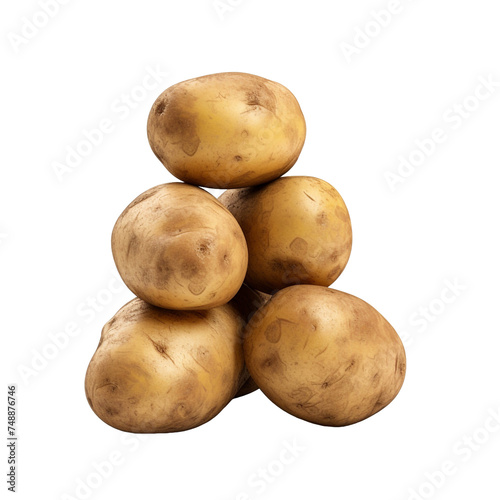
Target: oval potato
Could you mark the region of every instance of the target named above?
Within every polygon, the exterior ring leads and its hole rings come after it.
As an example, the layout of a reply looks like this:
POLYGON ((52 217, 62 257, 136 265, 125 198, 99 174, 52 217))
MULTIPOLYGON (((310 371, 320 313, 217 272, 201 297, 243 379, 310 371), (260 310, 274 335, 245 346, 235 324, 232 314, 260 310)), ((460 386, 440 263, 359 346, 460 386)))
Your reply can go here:
POLYGON ((217 199, 207 192, 197 187, 181 183, 169 183, 152 188, 139 196, 127 207, 117 220, 112 233, 112 251, 117 268, 125 283, 135 295, 156 306, 179 310, 193 310, 206 309, 227 303, 238 291, 242 284, 247 268, 248 253, 243 233, 235 219, 217 199))
POLYGON ((242 331, 252 313, 260 303, 258 296, 244 285, 235 299, 228 304, 204 311, 170 311, 153 306, 137 298, 122 307, 103 328, 100 342, 86 373, 85 388, 88 401, 92 409, 103 421, 116 428, 129 432, 148 433, 181 431, 201 425, 217 415, 233 397, 248 376, 244 366, 242 342, 242 331))
POLYGON ((219 73, 192 79, 173 85, 162 93, 153 104, 148 120, 147 129, 149 142, 155 155, 174 176, 186 182, 207 187, 222 188, 250 186, 267 182, 284 174, 295 164, 304 144, 306 130, 304 118, 298 102, 290 91, 282 85, 258 76, 244 73, 219 73))
POLYGON ((277 292, 253 317, 246 330, 244 348, 246 364, 252 378, 267 397, 282 409, 295 416, 314 423, 329 426, 343 426, 353 424, 369 417, 387 406, 397 395, 404 381, 406 366, 405 352, 401 341, 394 329, 374 308, 357 297, 327 288, 309 285, 295 285, 277 292))
POLYGON ((245 280, 252 288, 268 293, 272 293, 287 286, 297 284, 310 284, 328 286, 334 282, 346 267, 352 247, 352 232, 349 214, 341 195, 327 182, 313 177, 301 176, 287 176, 261 186, 226 191, 218 198, 234 216, 243 230, 248 245, 249 259, 248 268, 245 280))

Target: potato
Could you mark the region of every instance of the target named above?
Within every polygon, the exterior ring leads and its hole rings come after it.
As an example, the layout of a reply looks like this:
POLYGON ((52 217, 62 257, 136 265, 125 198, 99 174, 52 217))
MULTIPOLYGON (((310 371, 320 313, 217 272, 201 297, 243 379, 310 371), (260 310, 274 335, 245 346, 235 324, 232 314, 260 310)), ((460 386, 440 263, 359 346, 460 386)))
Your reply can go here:
POLYGON ((169 432, 186 430, 203 424, 219 413, 233 397, 248 375, 244 368, 242 341, 242 332, 250 312, 259 304, 253 291, 243 286, 235 299, 229 303, 206 311, 171 311, 155 307, 137 298, 122 307, 103 328, 100 342, 87 370, 85 388, 88 401, 94 412, 107 424, 124 431, 143 433, 169 432))
POLYGON ((169 171, 177 178, 196 185, 218 188, 230 188, 252 186, 273 180, 286 172, 295 164, 304 144, 306 130, 304 118, 298 102, 290 91, 278 83, 254 75, 242 73, 220 73, 192 79, 174 85, 163 92, 154 103, 149 115, 147 129, 149 142, 154 153, 169 171))
POLYGON ((169 183, 152 188, 135 199, 118 218, 112 233, 112 251, 118 271, 126 284, 134 294, 151 304, 169 309, 184 310, 206 309, 227 303, 237 292, 243 281, 247 268, 248 254, 244 236, 236 220, 218 200, 207 192, 195 186, 179 183, 169 183))
POLYGON ((343 271, 349 259, 352 243, 352 232, 349 214, 344 202, 338 192, 327 182, 313 177, 297 176, 281 178, 262 186, 225 191, 219 199, 236 218, 243 230, 248 245, 249 257, 248 269, 245 280, 252 288, 268 293, 296 284, 331 285, 343 271))
POLYGON ((358 422, 378 412, 390 403, 398 393, 403 383, 406 366, 405 352, 401 341, 394 329, 373 307, 360 299, 349 294, 323 287, 310 285, 295 285, 277 292, 253 317, 246 330, 244 348, 246 365, 251 376, 267 397, 282 409, 295 416, 313 423, 329 426, 344 426, 358 422))

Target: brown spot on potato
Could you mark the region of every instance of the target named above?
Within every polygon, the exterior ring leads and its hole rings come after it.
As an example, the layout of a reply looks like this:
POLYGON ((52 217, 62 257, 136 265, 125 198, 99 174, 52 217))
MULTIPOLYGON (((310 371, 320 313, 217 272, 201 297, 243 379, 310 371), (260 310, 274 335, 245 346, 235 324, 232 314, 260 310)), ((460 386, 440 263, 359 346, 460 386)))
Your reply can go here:
POLYGON ((399 369, 400 375, 404 377, 406 372, 406 363, 404 362, 400 362, 399 367, 399 369))
POLYGON ((279 355, 277 352, 272 352, 271 354, 262 361, 262 366, 264 370, 268 369, 273 372, 278 372, 282 371, 284 364, 279 355))
POLYGON ((314 392, 311 388, 306 386, 302 386, 295 390, 290 393, 289 396, 293 399, 301 401, 301 407, 305 404, 314 396, 314 392))
POLYGON ((114 383, 110 382, 108 378, 106 378, 103 384, 98 386, 96 389, 96 390, 104 388, 107 388, 113 392, 117 389, 117 385, 114 383))
POLYGON ((341 207, 337 206, 335 212, 335 214, 341 221, 346 223, 349 222, 349 218, 347 213, 341 207))
POLYGON ((186 279, 191 279, 195 277, 195 276, 199 274, 200 270, 197 265, 193 262, 187 261, 182 265, 181 272, 181 276, 186 279))
POLYGON ((287 285, 303 283, 307 283, 310 279, 309 273, 301 262, 293 260, 278 260, 276 259, 271 261, 271 269, 276 273, 281 275, 281 281, 280 285, 287 285))
POLYGON ((262 249, 264 250, 270 247, 270 232, 268 228, 263 228, 261 232, 261 236, 260 239, 262 243, 262 249))
POLYGON ((277 319, 277 320, 273 321, 266 329, 265 332, 265 336, 269 342, 274 343, 280 342, 279 341, 281 337, 281 321, 277 319))
POLYGON ((273 92, 265 85, 261 83, 258 83, 255 89, 246 92, 246 104, 249 106, 259 106, 264 108, 274 114, 276 113, 276 98, 273 92))
POLYGON ((249 106, 260 106, 259 95, 257 92, 253 91, 249 91, 246 95, 246 104, 249 106))
POLYGON ((194 155, 197 151, 200 143, 200 139, 196 136, 197 137, 193 137, 190 141, 184 141, 182 144, 182 148, 183 152, 187 154, 189 156, 194 156, 194 155))
POLYGON ((156 115, 160 115, 164 112, 167 105, 167 100, 165 99, 160 101, 159 101, 154 112, 155 112, 156 115))
POLYGON ((294 255, 298 257, 302 257, 306 255, 308 249, 308 245, 307 241, 302 238, 298 237, 296 237, 289 245, 290 249, 294 255))
POLYGON ((321 226, 324 226, 328 224, 328 216, 326 212, 323 211, 317 215, 316 220, 317 224, 321 226))
POLYGON ((241 157, 243 156, 237 155, 233 157, 235 158, 234 159, 238 162, 242 161, 243 158, 241 157))
POLYGON ((140 246, 139 241, 136 234, 132 233, 131 235, 127 246, 126 257, 129 257, 130 253, 135 253, 139 247, 140 246))
POLYGON ((204 258, 209 255, 210 255, 213 245, 213 241, 208 239, 204 239, 206 240, 201 240, 197 243, 196 252, 199 257, 204 258))
POLYGON ((265 377, 266 375, 266 369, 267 369, 272 366, 275 361, 274 357, 272 356, 267 358, 266 358, 259 364, 261 364, 261 368, 264 374, 265 377))
POLYGON ((166 259, 161 257, 156 260, 156 268, 157 274, 155 282, 160 284, 162 286, 169 280, 170 274, 170 268, 168 263, 166 259))
POLYGON ((197 98, 186 92, 180 92, 174 90, 169 97, 168 101, 164 100, 165 104, 165 108, 163 112, 159 117, 160 121, 159 125, 165 134, 171 138, 171 142, 175 144, 180 144, 183 152, 189 156, 193 156, 199 147, 200 141, 196 128, 197 118, 197 114, 191 111, 197 98))
POLYGON ((188 290, 194 295, 201 295, 204 291, 206 289, 206 285, 202 283, 191 282, 188 286, 188 290))
POLYGON ((143 193, 130 203, 121 215, 120 218, 123 218, 127 213, 129 211, 137 205, 143 202, 152 197, 159 191, 163 188, 163 185, 159 185, 148 190, 143 193))
POLYGON ((183 418, 186 418, 189 412, 189 410, 186 404, 182 402, 180 403, 178 403, 176 409, 177 413, 183 418))
POLYGON ((197 355, 200 357, 206 357, 208 354, 209 356, 209 351, 206 347, 202 346, 199 346, 197 350, 197 355))

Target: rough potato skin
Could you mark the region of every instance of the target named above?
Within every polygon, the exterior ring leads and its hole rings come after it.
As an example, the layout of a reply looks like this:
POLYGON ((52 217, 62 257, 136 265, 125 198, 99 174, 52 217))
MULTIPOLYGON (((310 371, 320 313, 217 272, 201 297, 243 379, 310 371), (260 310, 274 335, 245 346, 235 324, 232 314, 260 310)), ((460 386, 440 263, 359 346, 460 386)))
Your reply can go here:
POLYGON ((257 185, 275 179, 289 170, 296 162, 304 144, 306 131, 305 121, 299 105, 293 94, 280 84, 255 75, 243 73, 220 73, 192 79, 176 84, 164 91, 157 99, 153 105, 148 118, 147 130, 149 142, 154 153, 169 171, 179 179, 196 185, 217 188, 231 188, 257 185))
POLYGON ((292 415, 311 422, 327 426, 343 426, 353 424, 369 417, 387 406, 397 395, 404 381, 406 366, 405 351, 399 336, 387 321, 371 306, 357 297, 328 288, 310 285, 295 285, 277 292, 253 317, 246 330, 244 348, 246 365, 251 376, 270 400, 292 415))
POLYGON ((242 332, 250 312, 256 309, 254 292, 243 287, 237 295, 238 300, 206 311, 170 311, 153 306, 137 298, 122 307, 103 328, 100 342, 86 372, 85 387, 87 399, 94 412, 106 423, 120 430, 139 433, 152 433, 182 431, 201 425, 217 415, 233 397, 248 376, 244 366, 242 343, 242 332))
POLYGON ((236 220, 218 200, 207 192, 197 187, 181 183, 169 183, 152 188, 139 196, 127 207, 117 220, 112 233, 112 249, 115 262, 122 279, 134 294, 151 304, 169 309, 184 310, 206 309, 227 303, 236 294, 242 283, 247 269, 248 254, 244 236, 236 220))
POLYGON ((314 177, 300 176, 286 176, 261 186, 226 191, 218 198, 234 216, 243 230, 247 243, 249 255, 249 262, 245 282, 253 288, 267 293, 271 293, 288 286, 296 284, 309 284, 329 286, 337 279, 347 265, 352 247, 352 230, 348 210, 340 194, 327 182, 314 177))

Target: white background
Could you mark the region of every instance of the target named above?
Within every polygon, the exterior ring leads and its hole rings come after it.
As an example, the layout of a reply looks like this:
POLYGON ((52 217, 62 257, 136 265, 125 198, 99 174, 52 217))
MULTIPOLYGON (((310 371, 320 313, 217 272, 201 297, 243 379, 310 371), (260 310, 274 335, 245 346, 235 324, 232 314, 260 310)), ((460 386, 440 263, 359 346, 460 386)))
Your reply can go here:
MULTIPOLYGON (((29 20, 44 24, 37 1, 3 2, 1 20, 2 45, 0 229, 2 390, 10 383, 18 384, 18 499, 139 498, 188 500, 305 499, 379 500, 499 498, 500 428, 488 415, 500 412, 499 308, 499 178, 500 89, 498 85, 480 102, 473 98, 481 78, 500 83, 500 12, 497 0, 403 0, 385 27, 370 23, 368 40, 361 35, 373 14, 396 4, 387 0, 291 1, 227 0, 228 9, 220 16, 211 0, 181 1, 67 0, 42 27, 26 28, 29 20), (303 422, 279 410, 259 392, 232 402, 211 422, 188 432, 149 436, 143 441, 107 426, 93 414, 84 396, 85 369, 96 347, 102 325, 132 296, 115 277, 109 239, 115 219, 130 201, 149 187, 174 180, 151 152, 146 137, 147 114, 158 93, 180 80, 222 71, 248 71, 285 84, 297 97, 306 118, 308 133, 302 155, 290 174, 320 176, 339 189, 350 211, 355 237, 349 266, 333 286, 363 298, 387 317, 404 339, 408 360, 407 379, 399 396, 388 408, 362 423, 344 428, 327 428, 303 422), (397 173, 400 155, 409 158, 417 140, 428 139, 440 127, 447 138, 392 190, 386 172, 397 173), (104 119, 111 120, 113 129, 74 169, 58 178, 53 168, 104 119), (51 338, 71 323, 78 331, 56 352, 51 338), (152 90, 139 89, 149 69, 166 73, 152 90), (285 441, 299 449, 294 459, 279 465, 285 441), (94 465, 114 458, 113 470, 97 473, 94 465), (469 109, 467 118, 456 118, 464 99, 469 109), (447 461, 454 474, 436 474, 447 461), (100 311, 92 313, 87 301, 94 299, 100 311), (347 44, 355 45, 355 52, 346 57, 347 44), (138 98, 124 106, 127 94, 138 98), (272 480, 255 480, 264 473, 272 480)), ((7 469, 7 447, 0 456, 7 469)), ((6 393, 1 417, 6 423, 6 393)))

